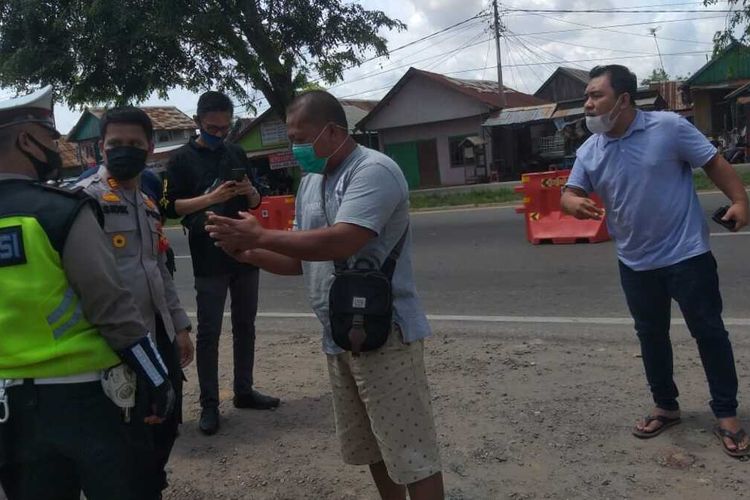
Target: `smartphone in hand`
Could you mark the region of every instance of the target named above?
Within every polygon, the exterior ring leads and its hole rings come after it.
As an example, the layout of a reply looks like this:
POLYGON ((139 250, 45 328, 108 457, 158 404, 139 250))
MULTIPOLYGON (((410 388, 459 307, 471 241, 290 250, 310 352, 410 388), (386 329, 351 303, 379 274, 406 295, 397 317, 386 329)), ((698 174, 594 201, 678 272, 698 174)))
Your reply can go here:
POLYGON ((730 220, 726 221, 722 220, 730 206, 726 205, 721 207, 714 212, 712 216, 712 220, 729 230, 733 230, 735 226, 735 220, 730 220))
POLYGON ((230 180, 234 181, 239 182, 243 181, 247 173, 245 168, 233 168, 231 169, 230 180))

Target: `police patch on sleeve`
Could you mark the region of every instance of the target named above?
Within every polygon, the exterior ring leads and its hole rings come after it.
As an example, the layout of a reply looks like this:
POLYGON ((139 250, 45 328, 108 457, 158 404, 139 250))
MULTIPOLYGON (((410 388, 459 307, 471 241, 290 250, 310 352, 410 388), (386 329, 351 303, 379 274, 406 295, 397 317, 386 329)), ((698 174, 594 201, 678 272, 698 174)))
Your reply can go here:
POLYGON ((24 264, 27 262, 25 252, 23 241, 23 234, 21 226, 13 226, 0 229, 0 267, 4 267, 24 264))

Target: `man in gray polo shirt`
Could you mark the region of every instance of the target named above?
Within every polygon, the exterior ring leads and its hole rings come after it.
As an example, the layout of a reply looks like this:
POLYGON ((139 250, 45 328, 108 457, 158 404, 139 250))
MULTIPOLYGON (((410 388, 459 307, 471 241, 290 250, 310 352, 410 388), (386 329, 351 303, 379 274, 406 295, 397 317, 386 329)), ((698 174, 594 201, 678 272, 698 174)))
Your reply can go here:
POLYGON ((357 465, 368 465, 382 498, 405 498, 407 488, 412 500, 443 498, 442 474, 423 356, 423 339, 432 333, 416 293, 411 262, 411 238, 407 237, 393 275, 394 327, 385 345, 379 349, 357 355, 342 350, 333 342, 328 314, 328 297, 334 270, 333 261, 365 258, 382 264, 409 226, 409 196, 407 184, 399 167, 387 156, 359 145, 349 136, 346 118, 340 102, 324 91, 313 91, 300 95, 289 107, 287 114, 288 133, 295 156, 307 173, 298 190, 295 232, 264 230, 251 215, 242 212, 240 221, 211 215, 207 229, 222 247, 236 258, 276 274, 289 275, 303 274, 311 306, 323 325, 323 349, 326 354, 333 395, 336 425, 345 463, 357 465))

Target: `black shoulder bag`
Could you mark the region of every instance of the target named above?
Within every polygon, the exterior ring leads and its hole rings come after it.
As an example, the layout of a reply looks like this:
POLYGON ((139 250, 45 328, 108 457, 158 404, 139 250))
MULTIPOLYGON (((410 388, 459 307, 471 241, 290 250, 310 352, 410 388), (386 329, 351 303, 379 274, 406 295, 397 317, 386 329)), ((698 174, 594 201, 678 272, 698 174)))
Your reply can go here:
MULTIPOLYGON (((334 279, 329 294, 329 316, 333 340, 342 349, 357 354, 378 349, 386 342, 392 327, 393 315, 392 277, 399 257, 408 233, 408 225, 402 236, 379 270, 371 260, 364 258, 357 259, 353 266, 349 268, 346 261, 335 261, 334 279)), ((328 225, 331 226, 326 211, 324 178, 321 192, 324 216, 328 225)))

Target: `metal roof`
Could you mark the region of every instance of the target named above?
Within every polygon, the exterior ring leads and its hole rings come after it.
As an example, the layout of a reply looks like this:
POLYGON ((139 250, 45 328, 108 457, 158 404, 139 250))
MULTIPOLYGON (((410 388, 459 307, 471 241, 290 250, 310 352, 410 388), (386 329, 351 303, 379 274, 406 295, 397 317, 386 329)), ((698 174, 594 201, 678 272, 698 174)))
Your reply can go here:
POLYGON ((746 80, 750 75, 750 48, 737 41, 733 41, 729 46, 724 49, 721 53, 715 56, 688 79, 686 83, 691 87, 706 87, 730 82, 740 80, 746 80))
MULTIPOLYGON (((426 78, 478 101, 491 108, 496 109, 501 107, 501 97, 499 91, 499 84, 495 81, 459 79, 410 67, 409 69, 370 113, 357 124, 358 129, 367 129, 366 124, 381 110, 386 107, 396 94, 415 76, 426 78)), ((531 106, 548 103, 544 100, 504 86, 505 105, 509 107, 531 106)))
POLYGON ((538 106, 511 108, 504 109, 484 122, 483 126, 491 127, 496 126, 504 126, 541 121, 551 119, 558 105, 553 103, 538 106))

